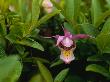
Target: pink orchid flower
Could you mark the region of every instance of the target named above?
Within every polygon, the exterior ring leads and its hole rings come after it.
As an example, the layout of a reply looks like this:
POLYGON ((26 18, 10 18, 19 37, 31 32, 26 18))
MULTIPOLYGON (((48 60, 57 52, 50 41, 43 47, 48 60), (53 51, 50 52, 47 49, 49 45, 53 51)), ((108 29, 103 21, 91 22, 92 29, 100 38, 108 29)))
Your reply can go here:
POLYGON ((64 30, 64 36, 59 35, 53 36, 57 41, 56 46, 58 46, 61 51, 60 59, 64 61, 66 65, 67 63, 68 65, 71 61, 75 60, 75 57, 73 53, 76 47, 76 45, 75 40, 79 39, 83 39, 88 38, 91 36, 84 34, 80 34, 74 35, 70 33, 70 32, 65 29, 64 30))

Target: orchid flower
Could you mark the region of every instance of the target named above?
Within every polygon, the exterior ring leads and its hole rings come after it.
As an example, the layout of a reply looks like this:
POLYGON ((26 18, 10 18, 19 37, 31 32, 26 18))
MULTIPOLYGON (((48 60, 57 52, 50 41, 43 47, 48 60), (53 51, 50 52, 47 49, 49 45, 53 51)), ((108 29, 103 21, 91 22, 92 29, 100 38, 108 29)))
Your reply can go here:
POLYGON ((64 61, 66 63, 64 64, 68 64, 72 61, 75 60, 75 57, 73 53, 76 47, 76 45, 75 40, 88 38, 91 36, 84 34, 80 34, 74 35, 70 33, 70 32, 65 29, 64 30, 64 35, 63 36, 59 35, 53 36, 57 41, 56 46, 58 46, 61 51, 60 59, 64 61))
MULTIPOLYGON (((42 5, 42 6, 47 13, 51 13, 52 12, 54 7, 53 6, 52 2, 49 0, 43 0, 42 5)), ((55 0, 56 3, 59 3, 61 1, 59 0, 55 0)))
POLYGON ((43 1, 42 5, 44 9, 47 13, 51 13, 53 10, 53 5, 50 0, 43 0, 43 1))
POLYGON ((13 5, 9 5, 9 10, 13 12, 15 11, 15 7, 13 5))

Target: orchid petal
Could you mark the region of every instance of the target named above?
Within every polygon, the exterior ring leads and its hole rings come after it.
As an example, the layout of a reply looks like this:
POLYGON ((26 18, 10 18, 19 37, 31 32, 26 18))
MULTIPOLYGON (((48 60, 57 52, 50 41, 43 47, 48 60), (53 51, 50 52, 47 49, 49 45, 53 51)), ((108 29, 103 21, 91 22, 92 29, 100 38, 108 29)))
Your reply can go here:
POLYGON ((72 38, 72 34, 67 30, 63 28, 64 32, 64 36, 71 38, 72 38))
POLYGON ((51 13, 53 10, 53 5, 50 0, 45 0, 42 2, 42 7, 43 5, 44 9, 47 13, 51 13))
POLYGON ((67 37, 66 37, 62 40, 62 44, 67 47, 69 47, 73 45, 73 43, 72 39, 71 39, 67 37))
POLYGON ((63 49, 61 51, 60 59, 62 60, 67 64, 68 64, 75 59, 73 52, 75 50, 73 49, 67 51, 63 49))
POLYGON ((90 38, 90 36, 85 34, 76 34, 78 35, 73 35, 73 40, 77 39, 81 39, 90 38))
POLYGON ((52 8, 53 6, 53 4, 49 1, 51 0, 44 0, 42 4, 43 7, 46 8, 52 8))
POLYGON ((56 46, 58 46, 60 42, 64 39, 64 36, 63 36, 58 35, 54 36, 57 40, 56 46))
POLYGON ((44 8, 44 9, 47 13, 51 13, 53 10, 53 8, 44 8))

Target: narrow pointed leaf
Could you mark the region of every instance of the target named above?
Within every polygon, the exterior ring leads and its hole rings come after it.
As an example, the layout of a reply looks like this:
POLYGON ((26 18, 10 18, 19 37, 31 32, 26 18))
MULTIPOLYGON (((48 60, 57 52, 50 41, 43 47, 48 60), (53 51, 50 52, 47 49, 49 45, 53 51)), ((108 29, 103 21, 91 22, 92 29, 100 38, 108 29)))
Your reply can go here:
POLYGON ((40 19, 39 20, 36 24, 37 27, 40 27, 38 26, 44 23, 52 17, 55 16, 55 15, 60 13, 60 10, 57 10, 51 13, 47 14, 40 19))
POLYGON ((57 9, 62 11, 63 9, 63 7, 62 9, 58 3, 57 4, 55 0, 51 0, 52 3, 57 9))
POLYGON ((32 22, 34 22, 38 20, 40 12, 40 8, 41 2, 43 0, 32 0, 32 22))
POLYGON ((94 55, 89 57, 88 56, 87 61, 103 61, 101 57, 100 56, 102 55, 94 55))
POLYGON ((17 44, 25 45, 28 46, 38 49, 42 51, 44 51, 44 49, 41 44, 40 44, 34 40, 29 38, 25 39, 23 39, 19 41, 16 41, 17 44))
POLYGON ((34 62, 39 61, 43 63, 48 63, 49 64, 51 63, 47 60, 43 58, 37 57, 33 57, 31 58, 24 58, 23 61, 26 62, 31 62, 36 63, 34 62))
POLYGON ((98 34, 98 32, 93 25, 88 23, 87 25, 87 23, 83 23, 81 26, 80 31, 85 33, 86 34, 90 35, 94 37, 98 34))
POLYGON ((107 11, 103 13, 99 16, 98 17, 96 23, 95 21, 95 26, 98 27, 99 27, 99 26, 104 20, 105 19, 109 16, 110 16, 110 10, 107 11))
POLYGON ((80 9, 80 4, 81 0, 65 0, 64 12, 64 16, 69 20, 73 22, 74 21, 76 21, 79 15, 80 9))
POLYGON ((102 14, 101 3, 100 5, 100 0, 90 0, 92 1, 91 4, 91 14, 92 18, 92 22, 95 26, 96 21, 97 23, 98 17, 102 14))
POLYGON ((43 78, 41 74, 36 74, 38 75, 33 76, 29 82, 37 82, 35 81, 40 82, 44 82, 43 78))
POLYGON ((63 63, 63 61, 59 60, 57 61, 50 65, 52 66, 49 67, 53 67, 59 65, 63 63))
POLYGON ((37 61, 37 64, 39 68, 41 74, 46 82, 53 82, 53 79, 51 74, 49 70, 39 61, 37 61))
POLYGON ((108 18, 108 19, 104 25, 101 32, 96 38, 96 43, 101 53, 110 53, 110 43, 109 45, 110 41, 110 18, 108 18))
POLYGON ((54 82, 63 82, 63 81, 67 75, 69 71, 69 68, 65 68, 67 69, 62 70, 55 78, 54 82))
POLYGON ((86 68, 86 71, 92 71, 100 74, 106 77, 110 78, 110 72, 102 66, 95 64, 90 64, 92 65, 88 65, 86 68))

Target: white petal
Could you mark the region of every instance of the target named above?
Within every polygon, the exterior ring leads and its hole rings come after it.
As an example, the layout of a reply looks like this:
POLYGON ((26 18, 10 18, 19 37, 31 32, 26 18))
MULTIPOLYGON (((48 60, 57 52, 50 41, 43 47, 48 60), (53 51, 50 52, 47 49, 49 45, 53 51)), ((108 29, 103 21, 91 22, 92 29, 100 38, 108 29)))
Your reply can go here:
POLYGON ((68 64, 75 59, 73 52, 74 49, 68 50, 66 50, 62 49, 61 52, 60 59, 62 60, 67 64, 68 64))

